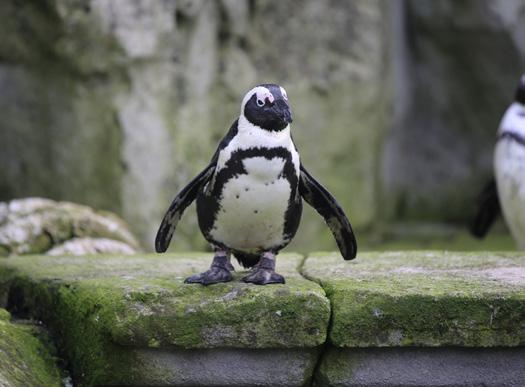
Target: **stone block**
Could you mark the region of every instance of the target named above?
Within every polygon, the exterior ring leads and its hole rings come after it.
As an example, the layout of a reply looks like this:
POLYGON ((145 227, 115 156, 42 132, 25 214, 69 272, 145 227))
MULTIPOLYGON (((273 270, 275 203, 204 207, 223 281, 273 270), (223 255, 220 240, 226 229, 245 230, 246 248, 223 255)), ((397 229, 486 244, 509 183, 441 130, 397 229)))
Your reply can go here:
MULTIPOLYGON (((233 282, 208 286, 183 284, 184 278, 207 268, 211 262, 211 254, 193 253, 172 255, 96 256, 71 257, 31 256, 0 259, 0 288, 8 292, 8 308, 18 315, 34 317, 43 320, 58 339, 58 346, 69 360, 74 380, 86 384, 135 384, 178 383, 186 377, 187 384, 197 383, 185 368, 173 368, 167 364, 185 364, 192 358, 201 358, 205 367, 221 367, 217 353, 225 350, 225 358, 242 359, 238 366, 242 369, 253 368, 246 380, 257 385, 277 381, 270 374, 288 364, 297 368, 288 376, 282 375, 284 385, 300 385, 310 378, 316 358, 315 349, 325 342, 330 312, 329 302, 320 286, 303 278, 297 270, 303 258, 296 254, 282 254, 277 261, 277 271, 285 276, 287 284, 260 286, 240 282, 243 272, 235 273, 233 282), (145 371, 140 364, 156 370, 154 374, 145 371), (207 352, 203 349, 215 349, 219 352, 207 352)), ((240 386, 242 373, 232 371, 231 379, 240 386)), ((208 376, 196 372, 195 377, 202 381, 208 376)))
POLYGON ((488 349, 472 348, 393 348, 341 349, 332 347, 324 355, 316 379, 316 386, 357 386, 361 387, 382 386, 521 386, 525 378, 525 368, 524 364, 525 348, 492 348, 488 349))
POLYGON ((332 310, 332 321, 329 336, 330 343, 338 347, 456 346, 469 347, 519 346, 525 344, 525 264, 522 253, 459 253, 437 252, 408 252, 362 253, 353 261, 343 261, 339 254, 320 253, 311 255, 302 267, 303 274, 321 284, 331 302, 332 310))

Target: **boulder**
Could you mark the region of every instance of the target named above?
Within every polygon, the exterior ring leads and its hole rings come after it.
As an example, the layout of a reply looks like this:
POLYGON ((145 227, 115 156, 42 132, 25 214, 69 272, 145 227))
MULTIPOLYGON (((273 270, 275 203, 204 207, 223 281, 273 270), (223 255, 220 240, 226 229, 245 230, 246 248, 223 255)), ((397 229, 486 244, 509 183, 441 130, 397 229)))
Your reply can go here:
POLYGON ((112 213, 94 210, 87 206, 66 202, 56 202, 48 199, 38 198, 27 198, 0 203, 0 252, 4 255, 32 254, 49 252, 51 254, 70 254, 74 255, 117 252, 130 254, 136 252, 139 248, 139 244, 124 221, 112 213))

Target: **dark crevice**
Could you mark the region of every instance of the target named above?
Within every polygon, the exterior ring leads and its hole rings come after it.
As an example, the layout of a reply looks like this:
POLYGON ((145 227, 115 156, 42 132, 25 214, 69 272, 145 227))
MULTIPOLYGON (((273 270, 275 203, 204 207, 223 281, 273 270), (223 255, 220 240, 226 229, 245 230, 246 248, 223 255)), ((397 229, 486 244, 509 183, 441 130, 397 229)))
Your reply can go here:
POLYGON ((69 368, 69 361, 60 350, 59 341, 54 331, 41 320, 41 315, 31 307, 32 302, 28 302, 24 289, 23 284, 17 283, 15 279, 9 286, 7 290, 7 301, 4 307, 11 315, 11 323, 23 325, 31 325, 35 327, 35 336, 51 354, 60 373, 60 378, 65 386, 74 386, 69 368))
POLYGON ((312 373, 312 378, 310 386, 316 386, 316 380, 319 374, 321 365, 324 358, 325 354, 330 346, 329 341, 330 332, 332 331, 333 323, 333 308, 332 303, 320 281, 316 281, 316 280, 308 276, 304 272, 304 266, 309 256, 305 255, 302 260, 297 269, 299 273, 302 277, 308 281, 313 282, 319 285, 322 289, 326 298, 328 299, 330 307, 329 322, 328 320, 326 338, 323 344, 319 348, 317 356, 317 360, 312 373))

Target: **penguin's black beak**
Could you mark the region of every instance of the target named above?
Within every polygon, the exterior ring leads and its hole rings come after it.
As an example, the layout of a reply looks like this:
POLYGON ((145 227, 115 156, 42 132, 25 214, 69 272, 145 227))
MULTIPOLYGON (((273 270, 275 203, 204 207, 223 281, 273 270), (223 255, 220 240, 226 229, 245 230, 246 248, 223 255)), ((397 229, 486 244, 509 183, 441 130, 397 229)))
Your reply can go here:
POLYGON ((282 121, 288 124, 292 123, 293 120, 290 108, 286 102, 282 100, 277 100, 275 103, 275 108, 277 112, 282 121))

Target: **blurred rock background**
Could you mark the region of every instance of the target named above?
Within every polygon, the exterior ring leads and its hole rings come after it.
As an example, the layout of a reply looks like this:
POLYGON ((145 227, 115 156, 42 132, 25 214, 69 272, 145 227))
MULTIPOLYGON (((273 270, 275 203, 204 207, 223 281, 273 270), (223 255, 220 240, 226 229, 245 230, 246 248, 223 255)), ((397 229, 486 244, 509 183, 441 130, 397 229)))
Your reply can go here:
MULTIPOLYGON (((516 0, 361 0, 357 1, 201 0, 45 0, 23 1, 6 0, 0 3, 0 202, 33 195, 77 202, 122 215, 149 251, 161 217, 175 193, 207 164, 217 144, 237 115, 243 94, 257 83, 276 82, 288 89, 294 115, 294 138, 306 167, 339 199, 360 235, 378 235, 400 223, 425 222, 463 225, 471 213, 473 199, 490 174, 493 143, 498 122, 513 96, 515 85, 525 67, 525 1, 516 0)), ((299 233, 291 249, 310 250, 335 249, 335 244, 320 217, 307 210, 299 233)), ((198 231, 194 209, 189 207, 173 244, 173 250, 202 249, 206 244, 198 231)))

